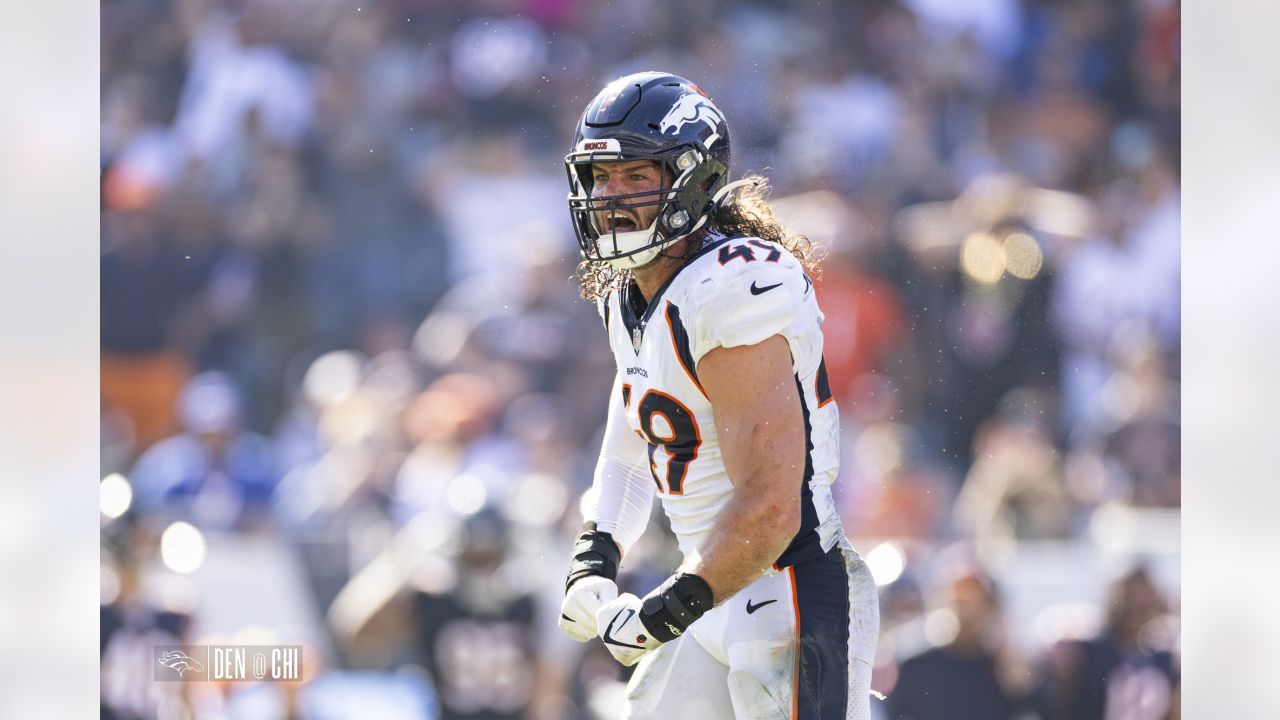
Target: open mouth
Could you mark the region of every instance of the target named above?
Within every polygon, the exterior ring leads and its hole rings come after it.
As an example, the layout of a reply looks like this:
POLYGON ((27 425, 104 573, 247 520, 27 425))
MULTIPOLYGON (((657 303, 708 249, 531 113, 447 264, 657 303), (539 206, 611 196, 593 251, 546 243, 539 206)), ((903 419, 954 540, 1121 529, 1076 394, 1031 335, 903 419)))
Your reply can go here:
POLYGON ((630 232, 639 228, 636 222, 629 217, 622 215, 612 215, 604 219, 605 232, 630 232))

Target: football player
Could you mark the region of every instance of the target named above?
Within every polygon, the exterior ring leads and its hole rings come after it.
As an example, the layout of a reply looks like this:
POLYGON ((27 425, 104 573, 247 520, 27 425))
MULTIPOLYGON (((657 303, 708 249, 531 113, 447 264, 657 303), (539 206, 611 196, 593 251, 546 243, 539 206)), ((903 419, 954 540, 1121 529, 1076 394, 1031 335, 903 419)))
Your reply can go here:
POLYGON ((528 708, 533 704, 540 660, 537 651, 535 597, 510 582, 503 566, 509 562, 510 542, 507 521, 497 510, 486 508, 468 518, 463 528, 462 547, 457 560, 458 578, 450 589, 437 593, 416 592, 413 597, 413 612, 422 659, 438 693, 441 720, 518 720, 529 717, 528 708))
POLYGON ((584 297, 596 301, 618 368, 594 483, 582 501, 585 526, 575 546, 559 623, 578 642, 599 636, 616 659, 628 666, 639 663, 628 685, 623 718, 868 718, 871 668, 878 629, 877 595, 867 567, 847 541, 830 490, 838 465, 838 418, 822 359, 821 315, 807 272, 814 267, 807 240, 781 227, 763 198, 768 185, 760 176, 729 183, 730 133, 724 114, 701 88, 680 76, 644 71, 610 82, 586 107, 566 161, 571 219, 584 259, 579 272, 584 297), (642 534, 656 493, 685 556, 676 572, 644 597, 618 593, 614 580, 627 552, 642 534))

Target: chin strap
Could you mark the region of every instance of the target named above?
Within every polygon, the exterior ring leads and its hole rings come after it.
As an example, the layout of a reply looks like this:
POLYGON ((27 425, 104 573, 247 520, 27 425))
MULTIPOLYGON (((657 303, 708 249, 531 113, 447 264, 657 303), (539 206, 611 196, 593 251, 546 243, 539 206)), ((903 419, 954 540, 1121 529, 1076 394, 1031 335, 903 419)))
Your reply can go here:
MULTIPOLYGON (((607 260, 608 263, 619 269, 630 269, 644 265, 653 260, 661 251, 677 241, 692 234, 703 227, 709 221, 710 213, 703 215, 689 231, 683 234, 667 239, 660 244, 632 254, 607 260)), ((745 179, 726 184, 711 198, 711 204, 718 208, 721 202, 734 190, 746 185, 759 185, 757 180, 745 179)), ((619 243, 615 239, 627 234, 646 235, 653 237, 660 218, 656 216, 649 228, 631 231, 625 234, 614 233, 615 241, 615 249, 619 243)), ((599 237, 603 238, 608 235, 602 232, 599 237)))
POLYGON ((740 187, 747 185, 759 185, 758 181, 750 179, 745 179, 728 183, 715 194, 711 200, 712 204, 718 207, 725 197, 732 191, 740 187))

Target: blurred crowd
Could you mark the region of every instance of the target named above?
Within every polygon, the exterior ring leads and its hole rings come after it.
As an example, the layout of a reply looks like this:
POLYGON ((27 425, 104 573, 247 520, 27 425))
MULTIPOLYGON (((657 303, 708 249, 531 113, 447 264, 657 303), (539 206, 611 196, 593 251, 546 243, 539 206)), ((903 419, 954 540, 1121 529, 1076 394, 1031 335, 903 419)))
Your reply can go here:
MULTIPOLYGON (((704 86, 731 120, 735 177, 754 170, 770 177, 779 214, 826 253, 818 289, 829 372, 842 417, 844 453, 837 492, 847 531, 876 573, 885 618, 875 683, 881 718, 1161 718, 1177 716, 1177 539, 1159 541, 1180 505, 1179 7, 1176 0, 870 0, 854 3, 727 0, 103 0, 101 7, 103 718, 289 718, 392 717, 584 719, 609 717, 626 675, 607 655, 559 636, 554 619, 581 492, 589 485, 614 367, 594 308, 577 297, 562 159, 583 106, 608 79, 636 70, 669 69, 704 86), (308 681, 300 686, 153 684, 143 649, 158 642, 237 642, 306 643, 308 681), (1028 566, 1052 577, 1033 589, 1028 566)), ((629 556, 622 582, 643 593, 671 569, 676 553, 658 512, 643 544, 629 556)))

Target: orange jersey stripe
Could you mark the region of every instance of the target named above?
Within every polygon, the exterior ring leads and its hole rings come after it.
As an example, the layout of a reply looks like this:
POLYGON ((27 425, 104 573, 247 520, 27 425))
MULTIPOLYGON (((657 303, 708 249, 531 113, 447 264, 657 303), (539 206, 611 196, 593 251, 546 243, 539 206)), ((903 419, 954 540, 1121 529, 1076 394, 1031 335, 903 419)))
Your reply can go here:
POLYGON ((794 565, 786 568, 788 573, 792 592, 792 600, 795 623, 795 656, 793 680, 793 703, 792 720, 798 720, 798 703, 800 688, 800 665, 801 657, 800 612, 797 594, 794 565))

